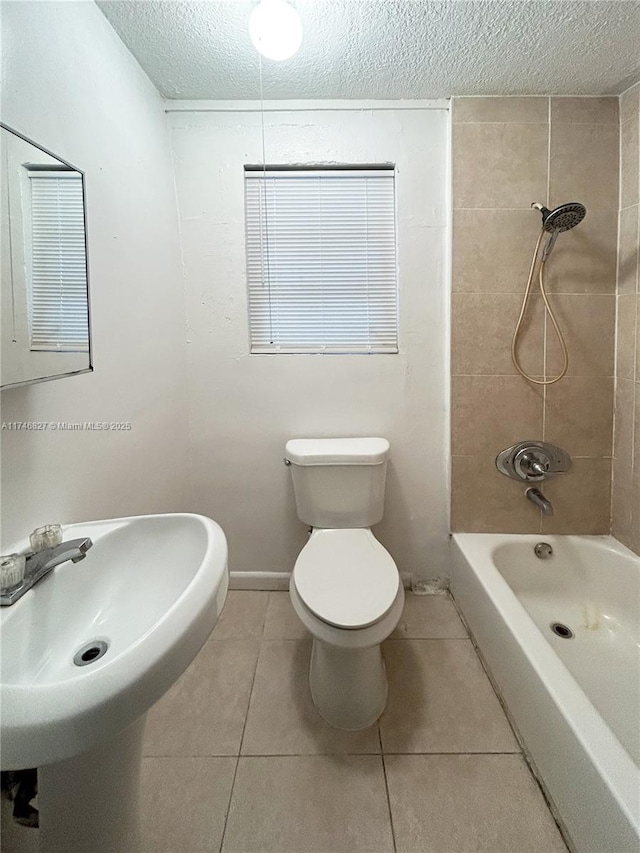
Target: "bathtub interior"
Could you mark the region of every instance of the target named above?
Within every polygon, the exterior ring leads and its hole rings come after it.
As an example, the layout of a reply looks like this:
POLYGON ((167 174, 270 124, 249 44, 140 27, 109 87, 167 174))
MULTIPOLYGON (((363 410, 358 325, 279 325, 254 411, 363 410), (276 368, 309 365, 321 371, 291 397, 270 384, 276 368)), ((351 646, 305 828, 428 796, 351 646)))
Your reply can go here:
POLYGON ((524 537, 496 544, 492 550, 494 564, 553 649, 635 762, 640 765, 640 561, 631 551, 613 545, 610 537, 586 537, 558 536, 544 538, 554 549, 549 559, 538 559, 533 548, 540 539, 524 537), (571 630, 567 637, 556 634, 553 628, 557 623, 571 630))
MULTIPOLYGON (((594 661, 591 648, 584 648, 572 666, 579 677, 574 676, 560 656, 570 648, 580 648, 580 641, 555 638, 548 625, 562 611, 562 621, 568 621, 567 610, 577 600, 598 605, 601 613, 613 613, 622 627, 616 633, 599 628, 585 636, 596 635, 604 648, 626 630, 631 635, 634 630, 640 559, 610 537, 581 537, 497 534, 454 533, 452 538, 451 591, 503 699, 531 763, 563 829, 570 850, 582 853, 640 853, 640 770, 621 741, 630 731, 629 726, 637 726, 638 712, 635 696, 629 699, 615 692, 620 681, 628 687, 639 681, 637 661, 629 667, 618 661, 616 686, 608 688, 614 712, 622 708, 617 734, 580 683, 585 672, 594 680, 591 689, 603 695, 600 680, 609 677, 610 661, 594 661), (539 541, 548 541, 562 560, 555 561, 555 571, 542 574, 544 562, 535 557, 534 548, 539 541), (585 566, 592 564, 601 577, 591 578, 585 566), (579 587, 590 587, 588 596, 579 587)), ((588 609, 584 624, 592 624, 588 609)))

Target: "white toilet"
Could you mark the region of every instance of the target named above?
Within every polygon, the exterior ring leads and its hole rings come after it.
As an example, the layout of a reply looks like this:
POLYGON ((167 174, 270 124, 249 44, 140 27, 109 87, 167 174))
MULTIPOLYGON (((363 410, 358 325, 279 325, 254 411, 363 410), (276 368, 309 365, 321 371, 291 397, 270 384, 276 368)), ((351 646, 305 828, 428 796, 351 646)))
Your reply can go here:
POLYGON ((391 556, 377 540, 369 528, 381 520, 384 509, 384 493, 389 442, 382 438, 336 438, 332 439, 295 439, 287 442, 285 462, 291 467, 298 517, 312 528, 309 540, 297 558, 290 582, 290 595, 296 613, 313 637, 310 671, 310 687, 313 701, 322 717, 333 726, 349 730, 359 730, 372 724, 384 710, 387 698, 387 682, 380 644, 396 627, 403 609, 404 592, 396 564, 391 556))

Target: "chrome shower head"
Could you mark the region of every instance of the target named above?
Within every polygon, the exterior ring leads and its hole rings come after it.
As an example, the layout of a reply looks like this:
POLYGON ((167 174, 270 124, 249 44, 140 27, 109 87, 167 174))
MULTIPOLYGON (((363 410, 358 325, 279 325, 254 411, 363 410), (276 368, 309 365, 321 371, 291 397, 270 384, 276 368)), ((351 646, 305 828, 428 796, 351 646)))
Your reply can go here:
POLYGON ((543 229, 551 233, 557 233, 569 230, 579 224, 584 218, 586 214, 586 207, 580 203, 570 202, 559 206, 551 210, 538 203, 532 203, 532 207, 539 210, 542 215, 542 223, 543 229))

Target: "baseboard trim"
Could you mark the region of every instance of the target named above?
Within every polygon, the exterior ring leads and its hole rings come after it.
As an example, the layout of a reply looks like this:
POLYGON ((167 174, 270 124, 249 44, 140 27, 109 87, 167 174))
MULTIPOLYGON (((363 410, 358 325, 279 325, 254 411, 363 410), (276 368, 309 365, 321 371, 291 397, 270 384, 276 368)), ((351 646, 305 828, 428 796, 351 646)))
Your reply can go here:
POLYGON ((231 571, 229 587, 232 590, 266 590, 281 591, 289 589, 290 573, 284 572, 248 571, 238 572, 231 571))

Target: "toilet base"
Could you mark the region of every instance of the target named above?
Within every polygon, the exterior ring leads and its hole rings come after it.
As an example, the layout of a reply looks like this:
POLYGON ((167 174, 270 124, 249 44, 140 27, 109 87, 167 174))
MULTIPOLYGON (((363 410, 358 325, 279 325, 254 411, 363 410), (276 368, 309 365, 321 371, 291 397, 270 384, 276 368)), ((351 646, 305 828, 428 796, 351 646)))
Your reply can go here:
POLYGON ((373 724, 383 712, 386 706, 388 689, 385 668, 380 644, 363 648, 341 648, 314 638, 310 666, 310 688, 313 701, 321 716, 331 725, 338 728, 353 731, 364 729, 373 724))

